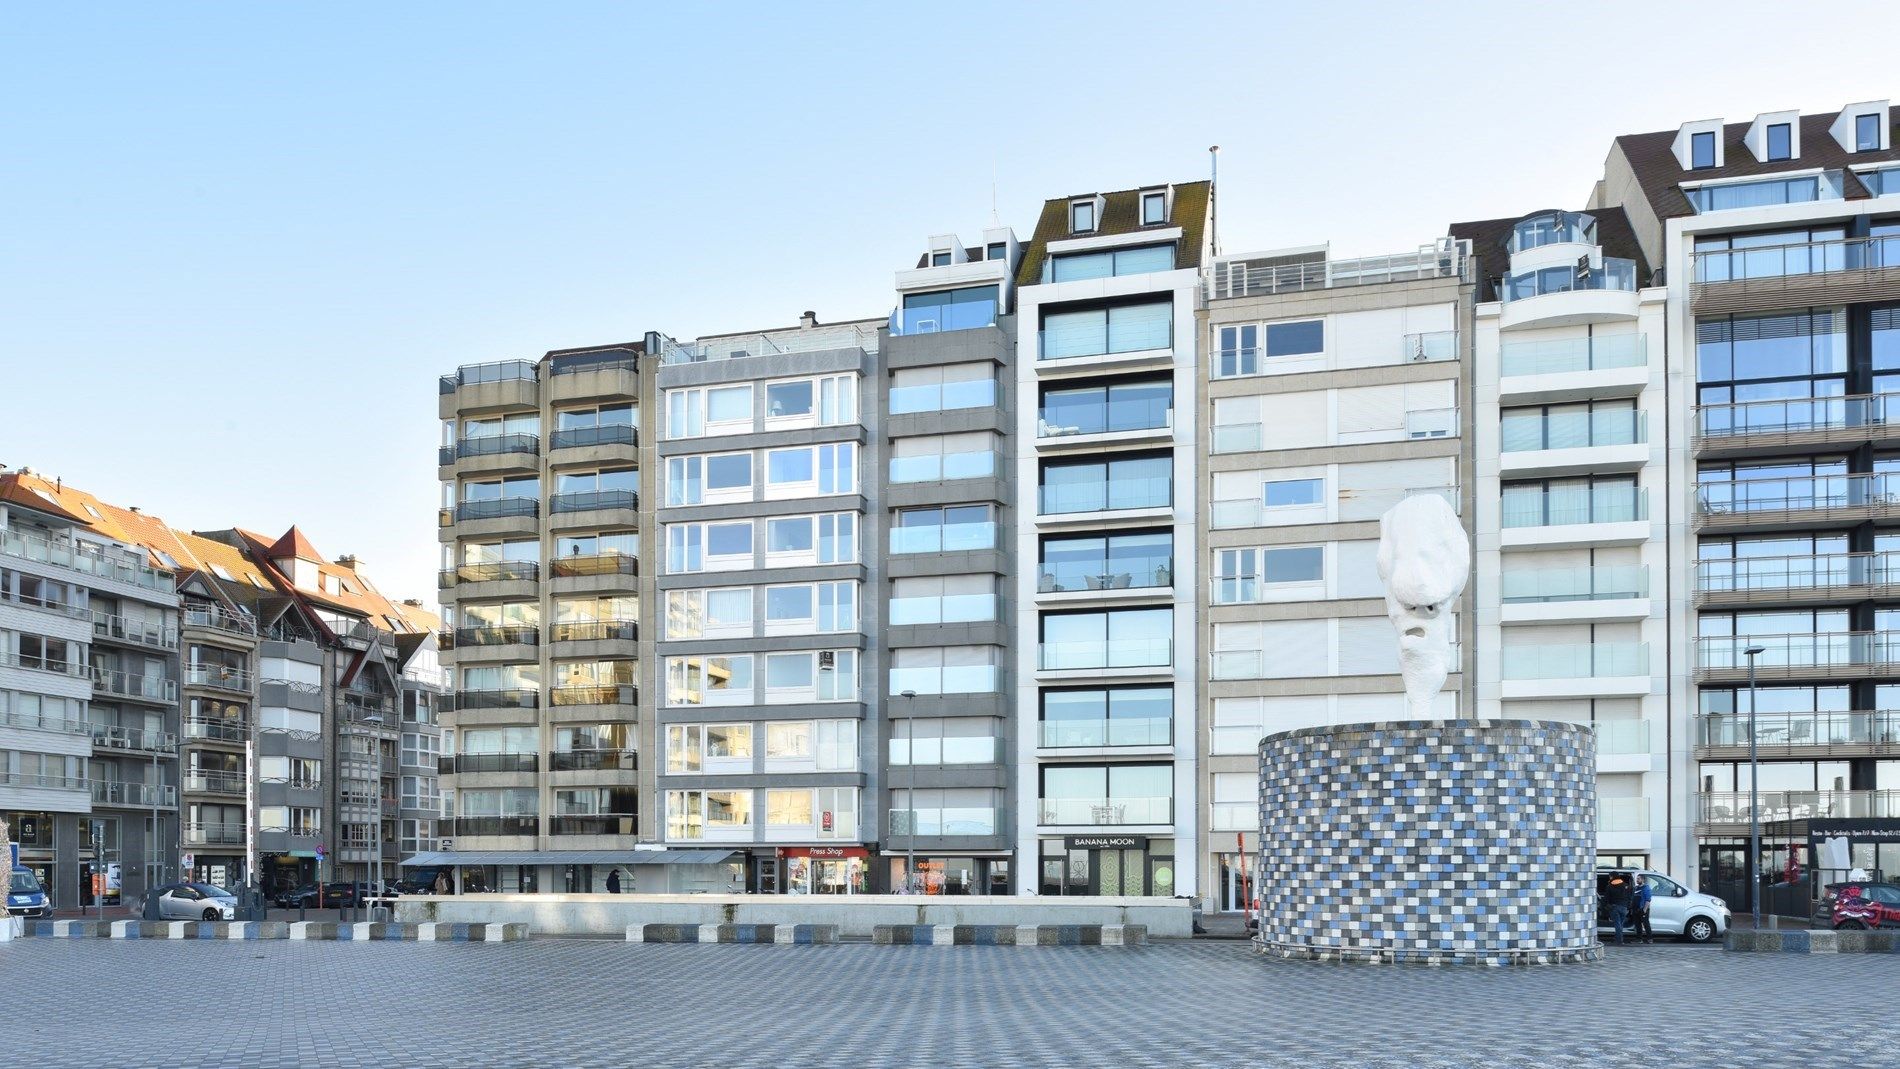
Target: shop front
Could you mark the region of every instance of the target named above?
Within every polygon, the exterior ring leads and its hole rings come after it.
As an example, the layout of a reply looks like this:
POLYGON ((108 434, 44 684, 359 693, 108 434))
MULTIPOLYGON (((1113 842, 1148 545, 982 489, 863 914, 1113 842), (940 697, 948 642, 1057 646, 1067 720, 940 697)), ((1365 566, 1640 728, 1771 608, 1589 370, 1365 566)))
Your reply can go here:
POLYGON ((1175 840, 1118 834, 1091 834, 1042 839, 1039 890, 1042 895, 1107 896, 1173 896, 1175 883, 1175 840))
POLYGON ((779 890, 786 894, 867 894, 870 857, 869 849, 859 846, 814 846, 810 847, 780 847, 776 853, 783 872, 779 890))
POLYGON ((888 858, 887 874, 891 893, 955 896, 976 895, 1009 895, 1010 862, 1007 853, 991 856, 974 855, 954 856, 931 855, 915 857, 911 879, 907 882, 904 877, 906 859, 902 856, 888 858))

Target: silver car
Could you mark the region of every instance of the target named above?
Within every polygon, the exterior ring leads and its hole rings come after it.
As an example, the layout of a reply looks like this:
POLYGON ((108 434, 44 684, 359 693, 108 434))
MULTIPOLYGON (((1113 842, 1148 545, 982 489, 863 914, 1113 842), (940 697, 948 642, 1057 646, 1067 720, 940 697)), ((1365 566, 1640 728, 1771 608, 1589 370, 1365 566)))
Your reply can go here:
MULTIPOLYGON (((1599 897, 1603 892, 1603 885, 1611 872, 1635 873, 1651 888, 1650 925, 1656 936, 1678 936, 1689 942, 1704 943, 1721 936, 1730 926, 1731 912, 1724 900, 1718 897, 1690 890, 1672 878, 1652 870, 1638 869, 1598 869, 1599 897)), ((1598 931, 1613 931, 1606 909, 1599 905, 1598 931)))
POLYGON ((169 920, 183 920, 228 921, 234 919, 237 905, 235 896, 221 888, 206 883, 177 883, 161 887, 158 899, 160 917, 169 920))

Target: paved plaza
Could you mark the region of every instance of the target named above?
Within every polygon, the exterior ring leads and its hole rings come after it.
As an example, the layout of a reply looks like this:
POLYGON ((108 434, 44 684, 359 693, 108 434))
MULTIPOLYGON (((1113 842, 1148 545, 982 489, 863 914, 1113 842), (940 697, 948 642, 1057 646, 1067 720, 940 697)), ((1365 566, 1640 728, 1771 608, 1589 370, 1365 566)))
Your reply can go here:
POLYGON ((452 1066, 751 1067, 1245 1067, 1597 1066, 1896 1065, 1900 1049, 1889 1021, 1877 1012, 1854 1023, 1833 1010, 1892 988, 1900 969, 1894 957, 1738 955, 1707 947, 1614 948, 1602 964, 1511 969, 1269 962, 1237 942, 1198 942, 1131 948, 648 946, 566 939, 490 945, 148 942, 28 939, 0 948, 8 996, 6 1064, 37 1069, 95 1066, 379 1067, 409 1069, 452 1066))

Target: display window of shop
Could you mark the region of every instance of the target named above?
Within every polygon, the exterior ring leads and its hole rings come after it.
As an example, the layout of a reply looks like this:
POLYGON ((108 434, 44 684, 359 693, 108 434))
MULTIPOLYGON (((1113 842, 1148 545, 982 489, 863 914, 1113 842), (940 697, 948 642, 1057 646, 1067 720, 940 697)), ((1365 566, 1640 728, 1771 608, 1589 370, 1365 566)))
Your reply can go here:
POLYGON ((1173 896, 1175 883, 1174 840, 1115 834, 1100 834, 1041 840, 1040 894, 1049 895, 1132 896, 1173 896))
POLYGON ((869 856, 866 849, 859 847, 813 847, 809 848, 784 848, 782 852, 785 870, 784 894, 862 894, 868 891, 869 856))

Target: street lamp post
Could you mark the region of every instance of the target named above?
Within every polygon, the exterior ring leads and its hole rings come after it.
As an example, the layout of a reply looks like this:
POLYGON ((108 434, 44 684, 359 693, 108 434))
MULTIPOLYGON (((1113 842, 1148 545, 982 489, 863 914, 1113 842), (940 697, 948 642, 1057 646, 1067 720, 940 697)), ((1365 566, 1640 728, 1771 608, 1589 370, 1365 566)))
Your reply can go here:
POLYGON ((1756 657, 1765 651, 1765 647, 1757 644, 1746 647, 1743 651, 1748 660, 1749 698, 1750 811, 1751 819, 1750 854, 1747 869, 1750 882, 1750 898, 1753 929, 1759 931, 1761 926, 1760 903, 1760 875, 1758 871, 1760 855, 1760 827, 1758 773, 1756 657))
MULTIPOLYGON (((371 767, 371 830, 370 890, 379 904, 383 899, 382 866, 380 831, 381 801, 381 754, 379 748, 373 747, 373 759, 371 767)), ((361 718, 360 723, 377 727, 384 724, 383 716, 371 713, 361 718)), ((370 907, 369 917, 372 921, 381 919, 381 904, 370 907)))
MULTIPOLYGON (((907 815, 906 850, 904 882, 906 894, 910 889, 911 879, 915 870, 914 857, 916 812, 914 804, 915 770, 915 721, 913 716, 906 716, 906 764, 908 769, 906 797, 907 815)), ((906 713, 911 713, 916 692, 912 690, 903 690, 900 695, 906 699, 906 713)))

